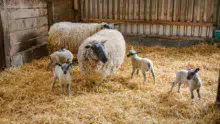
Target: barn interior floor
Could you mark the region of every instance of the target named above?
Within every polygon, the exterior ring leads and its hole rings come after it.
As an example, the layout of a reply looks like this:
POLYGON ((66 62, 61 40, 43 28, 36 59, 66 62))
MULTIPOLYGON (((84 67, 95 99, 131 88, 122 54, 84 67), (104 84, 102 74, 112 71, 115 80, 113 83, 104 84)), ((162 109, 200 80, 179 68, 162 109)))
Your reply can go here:
MULTIPOLYGON (((53 78, 52 73, 45 70, 49 61, 48 56, 39 60, 35 60, 18 68, 12 68, 0 73, 0 123, 56 123, 142 123, 220 123, 220 112, 215 103, 217 88, 217 81, 220 62, 220 49, 209 45, 202 44, 185 48, 172 48, 158 47, 134 46, 136 50, 141 52, 140 56, 147 57, 153 61, 158 83, 154 84, 152 78, 148 73, 148 83, 142 84, 143 76, 139 72, 139 76, 135 75, 134 79, 130 79, 131 69, 131 59, 125 58, 124 64, 116 74, 110 77, 102 83, 91 84, 87 82, 80 73, 77 64, 75 70, 72 75, 73 79, 71 89, 73 94, 69 97, 65 96, 61 96, 60 89, 57 82, 53 92, 50 91, 51 82, 53 78), (182 86, 181 93, 177 93, 177 85, 172 93, 170 93, 171 83, 175 78, 175 70, 184 69, 188 64, 193 68, 199 67, 201 69, 199 73, 203 83, 201 90, 202 99, 199 101, 195 91, 195 99, 191 101, 189 90, 187 86, 182 86)), ((131 46, 128 44, 127 49, 129 50, 131 46)))

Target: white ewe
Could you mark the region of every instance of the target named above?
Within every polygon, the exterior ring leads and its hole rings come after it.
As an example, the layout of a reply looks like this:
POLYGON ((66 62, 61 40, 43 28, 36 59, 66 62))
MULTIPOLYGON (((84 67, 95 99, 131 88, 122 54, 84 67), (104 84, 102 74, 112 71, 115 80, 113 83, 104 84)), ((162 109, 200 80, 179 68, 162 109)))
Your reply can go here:
POLYGON ((119 31, 110 29, 103 29, 92 36, 87 38, 84 42, 80 45, 77 57, 78 58, 79 66, 81 72, 86 78, 88 80, 92 82, 101 81, 108 76, 115 73, 124 61, 125 51, 126 50, 124 37, 122 35, 119 31))

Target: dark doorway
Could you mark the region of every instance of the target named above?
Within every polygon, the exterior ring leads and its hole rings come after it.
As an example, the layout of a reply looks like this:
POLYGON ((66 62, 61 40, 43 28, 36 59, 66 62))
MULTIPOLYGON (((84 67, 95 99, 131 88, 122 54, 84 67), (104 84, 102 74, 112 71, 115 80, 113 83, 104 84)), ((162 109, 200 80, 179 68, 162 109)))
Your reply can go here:
POLYGON ((6 64, 5 61, 6 63, 5 58, 4 43, 3 30, 2 21, 1 17, 1 13, 0 15, 0 71, 4 69, 6 64))

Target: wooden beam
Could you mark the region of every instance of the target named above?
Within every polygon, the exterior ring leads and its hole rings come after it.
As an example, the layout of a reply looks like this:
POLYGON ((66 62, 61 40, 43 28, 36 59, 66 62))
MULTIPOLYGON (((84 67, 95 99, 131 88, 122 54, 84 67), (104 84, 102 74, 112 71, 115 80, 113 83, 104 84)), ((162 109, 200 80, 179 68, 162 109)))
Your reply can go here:
POLYGON ((47 12, 48 16, 47 14, 48 18, 48 31, 50 27, 53 23, 53 15, 52 4, 52 0, 48 0, 47 5, 47 12))
POLYGON ((123 34, 123 36, 128 37, 133 37, 148 38, 153 38, 164 39, 179 40, 194 40, 201 41, 208 40, 208 38, 203 38, 195 37, 191 37, 177 36, 164 36, 154 35, 150 35, 136 34, 123 34))
POLYGON ((220 69, 219 71, 218 84, 217 94, 216 101, 216 102, 220 104, 220 69))
POLYGON ((151 24, 166 25, 177 25, 192 26, 215 26, 215 23, 210 23, 194 22, 176 22, 166 21, 156 20, 152 21, 148 20, 120 20, 104 19, 87 19, 83 18, 82 20, 83 22, 92 23, 97 23, 104 22, 108 23, 121 24, 129 23, 130 24, 151 24))

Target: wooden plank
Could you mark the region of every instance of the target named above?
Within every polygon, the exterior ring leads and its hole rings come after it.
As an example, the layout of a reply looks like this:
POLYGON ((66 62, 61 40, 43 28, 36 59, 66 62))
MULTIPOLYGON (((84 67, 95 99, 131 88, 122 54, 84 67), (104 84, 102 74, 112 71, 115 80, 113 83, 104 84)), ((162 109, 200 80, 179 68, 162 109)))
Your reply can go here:
POLYGON ((110 19, 110 0, 107 0, 107 19, 110 19))
POLYGON ((208 3, 210 3, 210 1, 208 2, 207 0, 203 0, 205 1, 205 6, 204 4, 205 8, 204 6, 204 12, 203 21, 206 22, 207 20, 207 13, 208 11, 210 15, 211 15, 210 11, 211 13, 211 9, 207 10, 208 8, 208 3))
POLYGON ((18 9, 14 10, 15 9, 11 10, 8 12, 9 17, 10 21, 12 19, 18 19, 25 18, 36 17, 43 16, 47 15, 47 9, 18 9))
MULTIPOLYGON (((7 2, 6 4, 8 9, 19 9, 17 8, 21 9, 24 8, 26 9, 31 8, 31 9, 36 8, 46 8, 47 6, 47 2, 44 0, 36 0, 32 1, 28 0, 18 0, 20 1, 16 0, 9 0, 5 1, 7 2)), ((51 2, 53 1, 49 0, 48 1, 49 3, 49 1, 51 2)))
POLYGON ((181 12, 180 16, 181 14, 180 21, 183 22, 185 21, 185 17, 186 7, 186 0, 181 0, 181 12))
POLYGON ((205 38, 191 37, 177 36, 163 36, 153 35, 149 35, 135 34, 124 34, 124 37, 133 37, 148 38, 152 38, 165 39, 180 40, 184 41, 182 42, 189 40, 200 40, 198 41, 208 40, 209 39, 210 41, 210 38, 205 38))
POLYGON ((12 32, 20 30, 28 29, 37 27, 41 27, 47 25, 48 23, 48 21, 47 16, 41 16, 43 17, 32 18, 22 19, 14 20, 10 20, 9 23, 9 32, 12 32))
POLYGON ((178 22, 164 21, 156 20, 156 21, 140 20, 117 20, 101 19, 90 19, 88 20, 86 19, 81 20, 84 22, 93 23, 97 23, 104 22, 118 24, 128 23, 139 24, 153 24, 168 25, 179 25, 194 26, 215 26, 215 24, 214 23, 210 23, 206 22, 208 23, 192 22, 178 22))
POLYGON ((204 20, 203 21, 204 15, 205 1, 203 0, 201 1, 200 2, 200 22, 203 22, 204 20))
MULTIPOLYGON (((51 25, 52 27, 53 21, 53 14, 52 5, 52 1, 48 1, 47 6, 47 14, 48 12, 47 19, 48 23, 48 27, 49 29, 51 25)), ((13 31, 20 29, 18 27, 17 29, 15 28, 16 29, 11 28, 8 30, 13 31)), ((23 26, 23 27, 31 27, 29 26, 25 26, 27 25, 23 26)), ((13 26, 11 27, 16 27, 17 25, 13 26)), ((13 25, 15 24, 10 24, 13 25)), ((22 23, 21 21, 20 23, 22 23)), ((22 28, 24 29, 26 28, 22 28)), ((20 27, 20 24, 19 25, 20 27)), ((10 28, 10 25, 9 26, 10 28)))
POLYGON ((118 8, 117 11, 117 19, 120 20, 120 14, 121 16, 120 12, 121 13, 120 5, 121 1, 120 3, 121 0, 118 0, 117 7, 118 8))
MULTIPOLYGON (((3 33, 4 47, 5 55, 6 63, 6 67, 10 67, 11 62, 10 59, 9 51, 10 51, 9 45, 10 41, 8 33, 9 33, 8 28, 8 22, 9 18, 8 17, 8 13, 6 7, 6 5, 4 5, 4 11, 1 11, 1 20, 3 28, 3 33)), ((6 3, 5 0, 4 0, 4 4, 6 3)))
POLYGON ((115 10, 116 6, 115 8, 115 2, 117 1, 113 0, 112 1, 112 7, 111 5, 112 9, 112 19, 115 19, 115 10))
POLYGON ((41 37, 36 37, 36 38, 21 42, 22 43, 12 45, 11 47, 10 45, 11 50, 10 51, 10 55, 13 56, 19 52, 23 51, 35 46, 46 44, 47 42, 48 37, 47 36, 43 36, 41 37))
POLYGON ((150 0, 147 0, 147 20, 150 20, 150 0))
POLYGON ((44 26, 39 28, 34 28, 22 31, 18 31, 10 33, 9 34, 10 46, 17 44, 19 44, 23 41, 26 41, 40 36, 44 36, 47 35, 48 31, 48 26, 44 26))

